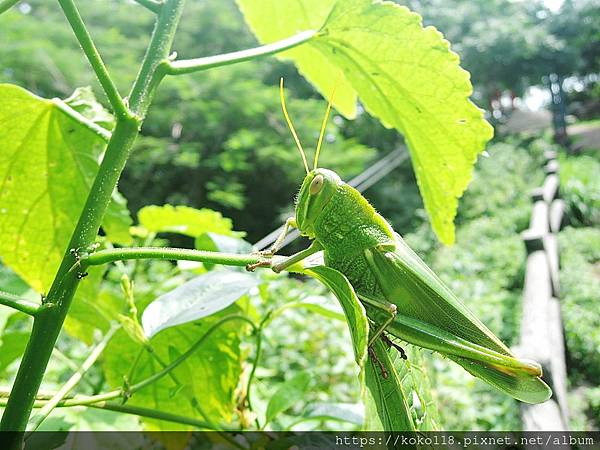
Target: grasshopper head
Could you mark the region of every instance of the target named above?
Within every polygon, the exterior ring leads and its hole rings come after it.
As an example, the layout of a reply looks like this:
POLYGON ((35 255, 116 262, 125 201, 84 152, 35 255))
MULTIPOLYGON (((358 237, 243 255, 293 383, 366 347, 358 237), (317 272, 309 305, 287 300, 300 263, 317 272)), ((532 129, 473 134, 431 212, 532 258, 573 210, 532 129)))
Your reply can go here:
POLYGON ((280 97, 282 109, 285 118, 302 158, 305 169, 307 174, 301 186, 296 203, 296 225, 303 235, 313 238, 315 237, 314 223, 336 192, 339 186, 342 182, 339 176, 333 171, 326 169, 318 168, 318 163, 320 151, 328 119, 332 106, 333 91, 328 104, 327 109, 323 120, 316 148, 314 161, 313 170, 309 170, 309 168, 306 156, 288 113, 285 103, 283 83, 283 77, 280 80, 280 97))
POLYGON ((311 171, 305 177, 299 192, 297 199, 295 212, 297 225, 302 234, 312 238, 314 237, 314 223, 322 211, 334 195, 342 181, 336 173, 327 169, 319 168, 311 171))

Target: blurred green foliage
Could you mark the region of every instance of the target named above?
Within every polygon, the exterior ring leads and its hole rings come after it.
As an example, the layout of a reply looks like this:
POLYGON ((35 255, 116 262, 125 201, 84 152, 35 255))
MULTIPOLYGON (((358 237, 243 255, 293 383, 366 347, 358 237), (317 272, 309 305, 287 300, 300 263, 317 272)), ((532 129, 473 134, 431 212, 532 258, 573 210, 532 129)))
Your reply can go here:
POLYGON ((600 377, 600 318, 597 313, 600 288, 600 275, 598 263, 600 262, 600 231, 596 228, 577 228, 567 227, 559 236, 559 240, 561 252, 561 271, 560 275, 561 283, 562 309, 565 328, 565 335, 569 356, 570 364, 575 375, 586 378, 595 384, 600 377))
POLYGON ((582 155, 577 157, 569 157, 563 156, 560 160, 560 184, 561 196, 566 201, 568 222, 576 226, 600 227, 600 160, 589 155, 582 155))

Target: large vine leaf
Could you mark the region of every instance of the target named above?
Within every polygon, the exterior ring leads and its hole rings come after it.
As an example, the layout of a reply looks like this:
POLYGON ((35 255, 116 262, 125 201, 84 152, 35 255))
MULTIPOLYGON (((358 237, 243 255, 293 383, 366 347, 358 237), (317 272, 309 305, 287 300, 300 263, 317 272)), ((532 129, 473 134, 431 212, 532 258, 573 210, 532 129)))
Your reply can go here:
POLYGON ((454 242, 454 223, 458 201, 471 179, 473 166, 479 154, 493 135, 493 128, 483 119, 483 113, 469 99, 472 89, 468 73, 459 66, 459 57, 449 49, 449 44, 435 28, 422 26, 422 18, 405 7, 389 2, 361 0, 237 0, 249 26, 262 42, 270 42, 287 37, 301 30, 320 29, 320 33, 307 43, 279 56, 293 60, 303 75, 323 94, 330 95, 332 83, 339 79, 334 104, 341 113, 350 118, 354 110, 348 104, 356 93, 367 111, 388 127, 393 127, 403 134, 410 150, 419 187, 434 230, 442 242, 449 244, 454 242))
MULTIPOLYGON (((49 100, 38 97, 17 86, 0 83, 0 255, 2 261, 38 292, 47 292, 77 221, 98 168, 100 160, 109 132, 88 120, 59 100, 49 100)), ((112 203, 107 214, 107 227, 123 237, 123 227, 127 227, 128 213, 121 200, 120 204, 112 203)))
MULTIPOLYGON (((128 401, 128 405, 141 406, 217 423, 229 423, 236 406, 235 390, 238 385, 241 372, 240 334, 247 328, 238 321, 229 321, 213 332, 197 350, 172 372, 174 377, 165 376, 152 384, 134 393, 128 401), (178 381, 180 385, 175 384, 173 377, 178 381)), ((152 375, 162 369, 156 358, 128 336, 124 331, 118 331, 109 344, 102 362, 107 381, 111 388, 123 387, 124 377, 128 377, 128 383, 133 384, 152 375), (142 351, 136 370, 132 370, 132 364, 142 351)), ((190 349, 206 332, 216 322, 232 314, 239 313, 240 309, 237 305, 232 305, 224 311, 195 323, 187 324, 164 330, 149 341, 153 351, 163 362, 169 363, 190 349)), ((194 427, 142 417, 144 428, 148 430, 190 430, 194 427)))

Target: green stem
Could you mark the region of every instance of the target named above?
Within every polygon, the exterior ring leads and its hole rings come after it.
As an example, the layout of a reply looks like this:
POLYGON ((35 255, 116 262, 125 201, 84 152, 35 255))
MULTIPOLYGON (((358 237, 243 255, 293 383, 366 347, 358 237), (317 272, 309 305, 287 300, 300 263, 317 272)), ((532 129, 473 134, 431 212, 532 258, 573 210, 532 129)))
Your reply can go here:
POLYGON ((263 320, 255 331, 256 335, 256 352, 251 371, 249 375, 247 384, 246 389, 246 399, 249 411, 253 411, 251 400, 251 389, 252 383, 254 379, 256 370, 260 359, 262 346, 262 334, 265 322, 264 318, 263 320))
POLYGON ((81 114, 73 109, 69 106, 62 100, 57 98, 53 98, 52 101, 59 109, 70 117, 96 134, 106 142, 110 141, 111 132, 102 127, 98 125, 92 121, 86 118, 81 114))
MULTIPOLYGON (((176 423, 193 426, 204 429, 214 429, 206 422, 185 416, 181 416, 153 409, 134 406, 124 405, 118 403, 106 402, 97 402, 99 403, 85 405, 90 408, 114 411, 143 417, 147 417, 176 423)), ((34 403, 34 408, 42 408, 47 404, 47 400, 39 396, 34 403)), ((6 406, 6 399, 0 397, 0 407, 6 406)), ((229 429, 225 426, 219 425, 220 429, 230 431, 236 431, 233 429, 229 429)), ((67 406, 58 404, 57 407, 59 408, 67 406)))
MULTIPOLYGON (((177 423, 192 426, 203 429, 213 429, 209 423, 196 419, 160 411, 153 409, 108 402, 100 402, 102 403, 91 404, 87 407, 109 410, 129 414, 177 423)), ((222 427, 222 429, 226 429, 226 427, 222 427)))
POLYGON ((76 36, 106 95, 117 117, 129 118, 130 114, 124 102, 106 68, 99 53, 96 48, 90 35, 75 5, 73 0, 58 0, 60 5, 76 36))
POLYGON ((165 75, 164 69, 161 63, 167 60, 170 52, 175 33, 184 5, 184 0, 164 0, 161 6, 159 13, 148 48, 136 79, 129 95, 129 102, 131 110, 135 114, 142 120, 145 116, 152 99, 155 89, 165 75))
POLYGON ((12 7, 21 0, 3 0, 1 1, 0 2, 0 14, 4 13, 6 11, 12 7))
MULTIPOLYGON (((21 431, 25 429, 34 399, 41 382, 54 345, 61 329, 72 299, 80 281, 76 272, 69 271, 76 261, 68 250, 64 256, 56 277, 47 296, 47 302, 56 305, 52 308, 41 308, 36 315, 31 335, 15 380, 13 391, 3 415, 0 430, 21 431)), ((137 133, 137 122, 118 120, 112 136, 80 218, 67 248, 87 247, 93 243, 113 190, 137 133)), ((20 446, 20 442, 14 442, 10 448, 17 450, 20 446)))
MULTIPOLYGON (((80 281, 76 272, 69 270, 77 262, 69 249, 88 248, 95 240, 105 212, 139 130, 139 122, 128 114, 119 116, 97 174, 56 276, 48 294, 48 302, 56 306, 52 308, 41 308, 35 318, 32 331, 15 380, 10 397, 0 423, 0 431, 24 431, 49 360, 72 300, 80 281)), ((134 84, 136 99, 131 102, 132 110, 137 114, 144 110, 141 105, 148 105, 152 84, 150 80, 155 78, 154 68, 168 53, 179 19, 184 0, 165 0, 157 21, 140 73, 134 84)), ((70 16, 73 29, 93 64, 106 81, 110 79, 99 58, 94 58, 94 48, 86 29, 71 1, 59 0, 70 16)), ((4 447, 8 450, 19 450, 22 445, 22 434, 16 433, 5 440, 4 447)), ((107 84, 110 89, 111 82, 107 84)))
POLYGON ((113 325, 75 373, 71 377, 61 388, 41 409, 31 420, 30 426, 30 430, 35 431, 54 409, 70 392, 83 378, 105 349, 111 339, 121 326, 113 325))
POLYGON ((22 312, 31 316, 35 316, 38 312, 40 308, 40 305, 30 301, 0 290, 0 305, 7 306, 22 312))
POLYGON ((191 73, 205 70, 216 67, 224 66, 253 59, 260 57, 275 54, 290 49, 307 42, 317 35, 317 32, 313 30, 307 30, 285 39, 269 44, 250 49, 212 56, 170 62, 166 62, 166 72, 170 75, 178 75, 191 73))
POLYGON ((158 14, 162 5, 160 2, 153 0, 135 0, 138 4, 155 13, 158 14))
POLYGON ((116 261, 144 259, 181 260, 204 262, 234 266, 243 266, 256 263, 262 260, 261 256, 251 254, 247 255, 194 250, 177 248, 149 247, 135 247, 131 248, 119 248, 102 250, 88 255, 82 256, 80 262, 82 267, 100 265, 116 261))

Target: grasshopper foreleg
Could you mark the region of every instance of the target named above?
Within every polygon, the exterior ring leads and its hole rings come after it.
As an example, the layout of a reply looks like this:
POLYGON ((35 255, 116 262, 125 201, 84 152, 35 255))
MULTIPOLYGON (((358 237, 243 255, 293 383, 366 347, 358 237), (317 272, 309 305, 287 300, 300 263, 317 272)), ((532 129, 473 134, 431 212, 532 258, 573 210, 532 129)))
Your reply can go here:
POLYGON ((286 221, 283 227, 282 231, 275 241, 271 247, 266 250, 259 252, 261 256, 265 256, 269 257, 275 255, 282 245, 291 227, 292 228, 297 228, 296 221, 294 217, 289 217, 286 221))
POLYGON ((283 227, 282 231, 275 241, 271 247, 266 250, 260 251, 258 253, 259 256, 264 257, 269 259, 252 264, 250 264, 245 268, 249 271, 253 271, 257 268, 262 267, 270 267, 272 264, 270 258, 276 254, 276 253, 281 247, 288 233, 290 228, 297 228, 296 222, 294 217, 289 217, 286 221, 283 227))

